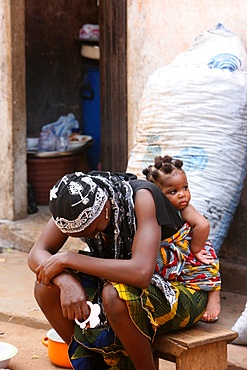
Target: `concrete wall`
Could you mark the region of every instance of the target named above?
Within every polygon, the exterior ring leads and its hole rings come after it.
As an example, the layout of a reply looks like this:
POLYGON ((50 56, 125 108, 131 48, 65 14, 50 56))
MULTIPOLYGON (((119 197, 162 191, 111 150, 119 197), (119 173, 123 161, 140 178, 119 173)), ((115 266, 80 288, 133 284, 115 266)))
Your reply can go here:
POLYGON ((26 117, 25 94, 25 63, 24 40, 24 0, 2 0, 0 3, 0 17, 1 21, 0 36, 1 53, 0 54, 0 109, 1 113, 0 136, 1 149, 0 154, 0 219, 4 219, 13 220, 27 216, 27 195, 26 172, 26 148, 25 144, 26 136, 26 117))
POLYGON ((180 53, 190 47, 194 40, 197 36, 214 27, 217 23, 221 23, 230 30, 239 35, 247 49, 247 8, 245 0, 205 0, 200 1, 196 0, 184 1, 186 0, 128 0, 128 95, 129 153, 133 146, 136 126, 138 119, 138 106, 142 93, 143 89, 150 74, 158 68, 168 64, 180 53))
MULTIPOLYGON (((188 1, 182 0, 128 0, 128 114, 128 153, 133 148, 139 112, 139 103, 141 99, 142 93, 148 78, 155 70, 172 62, 176 56, 190 47, 197 36, 214 27, 217 23, 222 23, 225 27, 238 35, 247 50, 247 8, 245 0, 236 1, 232 0, 192 0, 188 1)), ((220 256, 235 263, 247 265, 246 250, 247 196, 247 179, 240 202, 235 213, 234 218, 226 238, 220 251, 220 256)))

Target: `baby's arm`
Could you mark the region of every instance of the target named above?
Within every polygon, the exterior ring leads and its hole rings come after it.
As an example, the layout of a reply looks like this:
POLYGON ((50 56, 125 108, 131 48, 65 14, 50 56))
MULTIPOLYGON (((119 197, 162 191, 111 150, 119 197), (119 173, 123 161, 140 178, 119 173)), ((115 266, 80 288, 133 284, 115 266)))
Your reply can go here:
POLYGON ((191 251, 198 260, 206 264, 210 264, 213 258, 204 250, 202 250, 203 247, 208 238, 209 233, 210 229, 210 225, 207 219, 198 212, 196 210, 190 203, 181 211, 181 215, 184 221, 190 224, 193 229, 192 237, 191 241, 190 246, 191 251))

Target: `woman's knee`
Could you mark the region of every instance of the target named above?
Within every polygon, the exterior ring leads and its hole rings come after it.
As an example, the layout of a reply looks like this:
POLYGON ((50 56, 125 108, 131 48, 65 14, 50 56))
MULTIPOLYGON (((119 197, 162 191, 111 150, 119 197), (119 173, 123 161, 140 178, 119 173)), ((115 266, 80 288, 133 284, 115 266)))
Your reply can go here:
POLYGON ((36 300, 40 307, 50 301, 50 300, 59 299, 59 291, 57 287, 49 287, 42 284, 35 283, 34 290, 34 296, 36 300))
POLYGON ((115 288, 109 283, 110 284, 105 285, 102 292, 102 297, 104 308, 108 317, 111 317, 121 315, 125 312, 127 308, 126 305, 125 301, 119 298, 118 294, 115 288))

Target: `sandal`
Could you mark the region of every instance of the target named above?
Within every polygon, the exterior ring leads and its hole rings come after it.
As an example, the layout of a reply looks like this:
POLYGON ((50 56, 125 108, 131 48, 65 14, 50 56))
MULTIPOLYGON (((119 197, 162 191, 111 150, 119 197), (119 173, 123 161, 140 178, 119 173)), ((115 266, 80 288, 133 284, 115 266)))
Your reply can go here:
POLYGON ((204 319, 203 317, 199 320, 202 322, 209 323, 213 323, 217 321, 218 321, 219 317, 212 318, 211 320, 204 319))

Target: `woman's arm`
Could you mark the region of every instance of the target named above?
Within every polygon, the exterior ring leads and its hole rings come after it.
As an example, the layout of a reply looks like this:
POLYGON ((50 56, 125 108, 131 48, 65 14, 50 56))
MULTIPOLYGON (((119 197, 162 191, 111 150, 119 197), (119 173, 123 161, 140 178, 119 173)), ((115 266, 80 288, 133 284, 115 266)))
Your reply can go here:
MULTIPOLYGON (((81 319, 82 317, 87 318, 89 314, 89 309, 86 303, 87 298, 83 288, 77 278, 72 272, 65 271, 58 274, 52 279, 52 283, 58 287, 60 291, 60 299, 62 311, 64 316, 71 320, 75 318, 81 319)), ((29 253, 28 259, 28 263, 31 270, 36 273, 38 266, 54 256, 58 256, 62 253, 57 253, 64 244, 68 237, 59 230, 52 219, 51 219, 44 228, 41 234, 33 247, 29 253)))
POLYGON ((29 253, 28 260, 28 264, 31 270, 35 272, 37 267, 48 258, 58 252, 62 247, 66 241, 68 237, 59 230, 56 226, 52 218, 51 218, 46 225, 43 230, 41 234, 34 245, 29 253))
MULTIPOLYGON (((117 260, 97 258, 71 252, 65 252, 54 255, 39 266, 37 273, 37 280, 42 281, 45 285, 49 284, 51 279, 62 271, 68 268, 77 270, 87 274, 97 276, 111 281, 120 282, 133 286, 141 288, 146 288, 149 284, 154 271, 161 238, 161 228, 157 222, 156 213, 156 209, 152 193, 146 189, 142 189, 137 192, 135 202, 135 211, 137 223, 137 230, 133 242, 131 259, 127 260, 117 260)), ((45 236, 46 240, 50 238, 45 236)))

